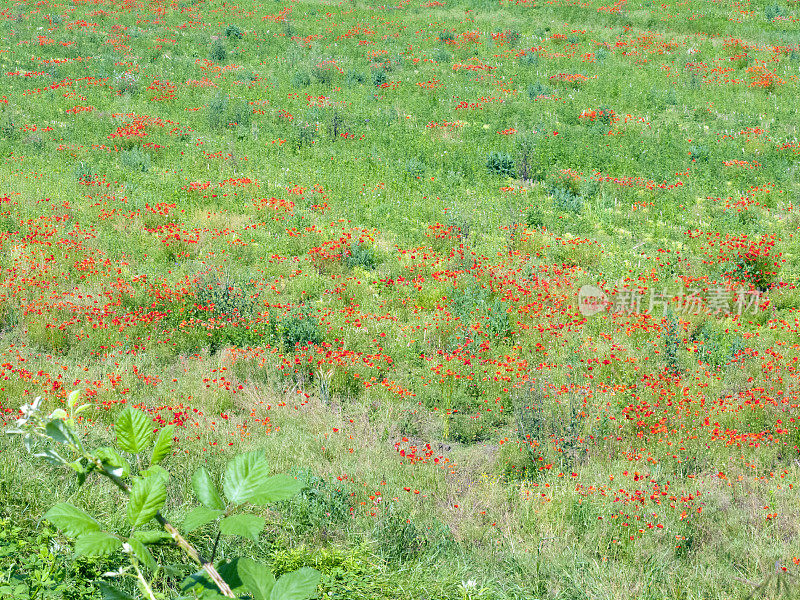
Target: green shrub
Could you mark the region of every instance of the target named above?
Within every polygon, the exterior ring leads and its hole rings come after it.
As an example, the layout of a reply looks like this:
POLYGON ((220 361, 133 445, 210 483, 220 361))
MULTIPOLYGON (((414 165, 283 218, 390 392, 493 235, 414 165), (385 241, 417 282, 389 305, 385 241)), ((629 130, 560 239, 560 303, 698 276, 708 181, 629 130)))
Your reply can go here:
POLYGON ((349 268, 358 266, 368 270, 374 269, 377 265, 377 259, 375 251, 371 245, 364 243, 353 242, 349 247, 344 257, 345 263, 349 268))
POLYGON ((311 344, 320 345, 324 339, 317 320, 311 316, 309 307, 302 305, 295 308, 280 320, 277 326, 277 331, 280 339, 287 351, 292 351, 298 346, 305 346, 311 344))
POLYGON ((309 86, 311 83, 311 76, 307 71, 303 70, 298 70, 293 73, 290 82, 292 87, 297 88, 301 88, 309 86))
POLYGON ((223 43, 221 40, 218 39, 213 41, 211 48, 209 52, 209 58, 213 61, 218 62, 222 62, 226 60, 227 56, 227 52, 223 43))
POLYGON ((228 105, 228 99, 227 95, 220 92, 209 104, 208 115, 208 120, 209 126, 213 129, 217 129, 226 125, 225 115, 228 105))
POLYGON ((764 15, 767 21, 774 21, 779 18, 787 18, 789 15, 788 11, 785 6, 777 4, 771 4, 773 5, 766 6, 764 10, 764 15))
POLYGON ((120 153, 120 164, 124 167, 139 172, 145 173, 149 171, 151 164, 151 160, 149 154, 138 148, 133 148, 129 150, 125 150, 120 153))
POLYGON ((527 86, 527 92, 530 99, 534 100, 540 96, 549 96, 552 92, 549 88, 540 83, 535 83, 527 86))
POLYGON ((224 33, 227 38, 232 39, 243 39, 243 31, 237 26, 232 24, 227 26, 224 33))
POLYGON ((449 439, 453 441, 465 444, 473 444, 487 439, 488 434, 480 418, 460 413, 453 414, 449 421, 449 439))
POLYGON ((495 151, 491 151, 487 157, 486 166, 488 171, 491 173, 508 177, 516 177, 515 164, 513 158, 507 153, 495 151))

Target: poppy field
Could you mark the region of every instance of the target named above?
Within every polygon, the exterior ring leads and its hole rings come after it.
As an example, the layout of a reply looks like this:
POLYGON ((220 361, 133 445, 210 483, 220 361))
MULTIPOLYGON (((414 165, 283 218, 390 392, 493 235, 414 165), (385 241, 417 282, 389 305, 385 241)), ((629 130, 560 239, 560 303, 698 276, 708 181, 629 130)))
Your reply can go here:
MULTIPOLYGON (((63 408, 73 390, 88 407, 75 420, 83 438, 97 447, 111 443, 118 414, 130 407, 146 412, 155 434, 173 425, 165 515, 176 524, 188 518, 192 473, 202 465, 216 478, 236 454, 256 450, 303 485, 298 496, 256 510, 264 530, 246 542, 199 527, 186 536, 196 547, 222 559, 243 550, 279 575, 310 566, 322 573, 315 599, 448 600, 795 597, 800 591, 800 430, 800 114, 800 4, 795 0, 686 0, 661 4, 639 0, 402 0, 396 5, 357 0, 180 0, 28 0, 0 5, 0 426, 11 429, 36 397, 47 412, 63 408)), ((31 455, 15 436, 0 438, 0 598, 111 599, 102 584, 124 561, 120 553, 75 557, 69 537, 42 517, 55 502, 69 502, 124 529, 125 519, 112 497, 31 455)), ((164 572, 153 598, 197 597, 180 587, 189 570, 167 545, 157 550, 164 572)))

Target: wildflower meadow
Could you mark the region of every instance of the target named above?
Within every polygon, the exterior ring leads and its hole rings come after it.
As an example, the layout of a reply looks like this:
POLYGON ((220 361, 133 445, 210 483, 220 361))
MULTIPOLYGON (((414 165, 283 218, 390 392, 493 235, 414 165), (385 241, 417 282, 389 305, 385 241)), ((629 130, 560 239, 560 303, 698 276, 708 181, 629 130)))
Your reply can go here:
POLYGON ((384 5, 367 0, 18 0, 0 3, 0 430, 0 600, 248 599, 253 600, 767 599, 800 597, 800 275, 800 85, 800 4, 795 0, 585 0, 406 0, 384 5))

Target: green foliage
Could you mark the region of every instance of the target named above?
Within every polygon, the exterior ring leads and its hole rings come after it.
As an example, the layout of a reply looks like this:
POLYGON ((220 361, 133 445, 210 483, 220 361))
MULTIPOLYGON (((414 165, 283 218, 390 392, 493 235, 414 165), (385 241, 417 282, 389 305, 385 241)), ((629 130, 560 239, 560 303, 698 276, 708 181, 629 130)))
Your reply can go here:
POLYGON ((537 466, 532 457, 527 444, 515 441, 504 443, 501 448, 497 458, 497 468, 500 476, 507 482, 530 480, 534 479, 536 475, 537 466))
POLYGON ((278 575, 307 567, 313 568, 321 573, 321 585, 322 597, 326 599, 373 600, 394 596, 389 590, 391 584, 383 569, 382 561, 370 551, 366 544, 349 549, 341 549, 334 547, 310 547, 302 545, 297 547, 277 550, 271 555, 271 566, 274 573, 278 575))
POLYGON ((486 166, 487 169, 490 173, 500 175, 507 177, 516 177, 515 163, 510 154, 496 151, 491 151, 487 157, 486 166))
POLYGON ((408 561, 419 555, 424 549, 426 545, 426 539, 424 533, 419 530, 409 514, 401 511, 390 511, 375 525, 374 536, 377 541, 381 556, 386 560, 393 563, 400 563, 408 561))
POLYGON ((137 172, 147 173, 150 169, 151 165, 150 155, 138 148, 133 148, 131 149, 122 151, 120 154, 120 164, 124 167, 137 172))
POLYGON ((358 266, 368 270, 376 269, 378 261, 375 251, 372 246, 366 243, 353 242, 349 247, 345 257, 345 263, 350 268, 358 266))
POLYGON ((209 53, 209 58, 213 61, 218 62, 222 62, 226 60, 227 56, 227 52, 225 46, 221 40, 218 39, 213 41, 209 53))
MULTIPOLYGON (((74 557, 127 555, 129 566, 119 568, 112 576, 121 579, 132 577, 142 595, 149 600, 156 600, 154 588, 162 571, 148 546, 171 541, 199 566, 200 570, 184 580, 183 589, 217 597, 239 595, 245 592, 264 600, 305 600, 314 594, 320 581, 320 572, 306 567, 284 574, 277 581, 267 568, 248 558, 215 563, 216 543, 210 560, 205 560, 191 544, 161 513, 167 499, 168 472, 155 464, 170 454, 172 429, 158 436, 154 446, 150 446, 151 432, 147 415, 129 406, 118 416, 115 425, 119 450, 135 457, 136 468, 119 466, 124 459, 113 449, 86 450, 75 430, 75 419, 86 407, 77 407, 77 393, 68 396, 67 409, 57 409, 47 416, 40 414, 40 399, 24 407, 16 428, 7 432, 20 436, 29 451, 57 466, 66 466, 78 475, 80 485, 96 474, 108 478, 127 501, 126 517, 129 527, 123 534, 108 530, 97 520, 78 507, 66 502, 57 503, 45 514, 46 518, 67 535, 75 538, 74 557), (150 467, 142 470, 140 457, 146 450, 151 454, 150 467), (154 519, 165 532, 146 528, 154 519)), ((216 522, 220 534, 258 540, 265 523, 264 517, 242 510, 251 505, 262 505, 289 500, 302 488, 298 481, 286 475, 269 475, 269 467, 263 452, 251 451, 237 456, 227 463, 221 486, 227 502, 223 501, 208 471, 202 467, 195 472, 191 483, 200 502, 220 508, 196 507, 185 520, 185 529, 190 531, 216 522)), ((31 591, 47 591, 41 597, 51 597, 50 592, 62 591, 56 581, 52 558, 39 552, 39 558, 50 562, 49 571, 38 576, 38 583, 24 577, 24 570, 16 570, 8 581, 0 581, 0 595, 10 594, 17 598, 32 598, 31 591)), ((131 598, 128 593, 97 578, 105 598, 131 598)), ((63 567, 57 576, 64 579, 63 567)), ((0 548, 5 537, 0 532, 0 548)))
POLYGON ((43 600, 47 599, 74 600, 95 600, 97 591, 93 582, 102 573, 118 567, 119 561, 102 557, 72 557, 61 550, 64 539, 52 525, 46 521, 38 528, 33 524, 18 518, 2 517, 0 521, 0 600, 43 600))
POLYGON ((310 308, 304 305, 301 305, 296 307, 280 320, 277 326, 277 334, 281 342, 285 348, 292 350, 298 346, 306 346, 310 344, 320 345, 323 340, 323 335, 315 318, 311 315, 310 308))
POLYGON ((292 87, 297 88, 301 88, 309 86, 311 83, 311 77, 309 73, 305 70, 298 70, 293 73, 291 79, 291 83, 292 87))
POLYGON ((243 31, 237 26, 232 24, 227 26, 224 33, 227 38, 232 39, 243 39, 243 31))
POLYGON ((210 128, 217 129, 227 125, 225 121, 225 116, 228 104, 228 95, 219 92, 209 104, 208 113, 208 123, 210 128))
POLYGON ((767 21, 774 21, 778 19, 786 19, 789 15, 786 6, 778 4, 772 4, 764 7, 764 15, 767 21))
POLYGON ((345 484, 338 482, 332 482, 314 475, 307 471, 297 470, 297 476, 302 485, 300 492, 295 496, 277 505, 287 524, 296 535, 302 535, 308 533, 315 533, 319 535, 327 535, 339 528, 350 518, 353 507, 353 498, 345 484))

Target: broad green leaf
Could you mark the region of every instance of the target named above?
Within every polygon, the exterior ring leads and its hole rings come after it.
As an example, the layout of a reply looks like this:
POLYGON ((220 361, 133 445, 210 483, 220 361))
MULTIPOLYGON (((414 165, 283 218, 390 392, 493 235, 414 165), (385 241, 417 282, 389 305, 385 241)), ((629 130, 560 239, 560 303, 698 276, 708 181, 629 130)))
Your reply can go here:
POLYGON ((267 566, 259 563, 249 558, 240 558, 238 564, 238 572, 241 579, 246 588, 253 596, 254 600, 270 600, 270 595, 275 583, 274 576, 267 566))
POLYGON ((166 541, 170 541, 173 539, 171 535, 165 531, 159 530, 137 530, 131 536, 145 544, 150 545, 166 541))
POLYGON ((95 450, 94 454, 101 462, 105 471, 118 477, 127 477, 130 472, 130 466, 127 460, 118 453, 114 448, 108 447, 100 447, 95 450))
POLYGON ((100 531, 101 527, 97 521, 85 512, 70 504, 62 502, 57 504, 45 513, 44 517, 69 536, 74 537, 92 532, 100 531))
POLYGON ((314 569, 309 567, 304 567, 296 571, 284 575, 280 577, 272 589, 270 600, 307 600, 314 594, 321 579, 321 573, 314 569))
POLYGON ((156 563, 147 547, 140 541, 131 536, 128 541, 137 559, 151 571, 155 571, 157 567, 156 563))
POLYGON ((102 581, 98 581, 97 585, 101 593, 102 600, 135 600, 134 597, 102 581))
POLYGON ((58 408, 53 411, 49 416, 50 419, 65 420, 69 415, 64 409, 58 408))
POLYGON ((128 406, 118 417, 115 424, 118 445, 121 450, 136 454, 148 448, 151 434, 151 420, 141 411, 128 406))
POLYGON ((149 522, 162 507, 166 499, 166 487, 164 481, 157 477, 149 477, 136 480, 131 491, 130 496, 127 513, 129 523, 135 528, 137 528, 149 522))
POLYGON ((231 515, 223 519, 220 523, 220 532, 229 535, 237 535, 258 541, 258 537, 265 524, 265 519, 254 515, 247 514, 231 515))
POLYGON ((192 486, 196 496, 201 503, 209 508, 221 510, 225 510, 225 504, 219 494, 209 472, 205 467, 201 466, 195 472, 192 478, 192 486))
POLYGON ((68 394, 66 399, 66 403, 69 408, 74 408, 76 405, 79 398, 80 393, 77 389, 68 394))
POLYGON ((152 465, 147 469, 141 472, 140 475, 142 477, 156 477, 160 479, 165 483, 169 480, 169 472, 165 469, 159 465, 152 465))
POLYGON ((120 548, 122 544, 120 540, 102 531, 95 531, 78 537, 75 544, 75 552, 77 556, 86 555, 99 555, 108 554, 120 548))
POLYGON ((52 439, 57 442, 61 443, 78 445, 78 440, 73 430, 62 420, 57 418, 49 421, 45 427, 45 433, 52 439))
POLYGON ((160 430, 154 445, 150 461, 150 465, 157 465, 167 456, 172 452, 172 440, 174 433, 175 425, 168 425, 160 430))
MULTIPOLYGON (((199 594, 201 598, 207 598, 209 593, 213 594, 217 591, 217 587, 208 577, 204 571, 198 571, 182 580, 181 589, 184 591, 192 591, 199 594)), ((218 562, 215 566, 219 574, 237 596, 242 595, 246 592, 241 579, 238 573, 238 563, 240 559, 236 558, 231 561, 218 562)))
POLYGON ((203 506, 192 509, 183 521, 183 529, 188 533, 213 521, 223 514, 224 511, 212 509, 203 506))
POLYGON ((280 474, 269 477, 260 485, 258 493, 250 500, 253 504, 264 505, 269 503, 281 501, 289 499, 296 495, 304 487, 303 483, 285 474, 280 474))
POLYGON ((268 471, 269 467, 267 460, 260 451, 251 451, 237 456, 229 462, 226 468, 223 483, 223 490, 228 500, 236 504, 242 504, 258 497, 269 475, 268 471))
POLYGON ((67 464, 67 461, 62 457, 53 449, 48 449, 41 452, 36 453, 32 455, 37 458, 43 458, 49 463, 57 466, 67 464))

